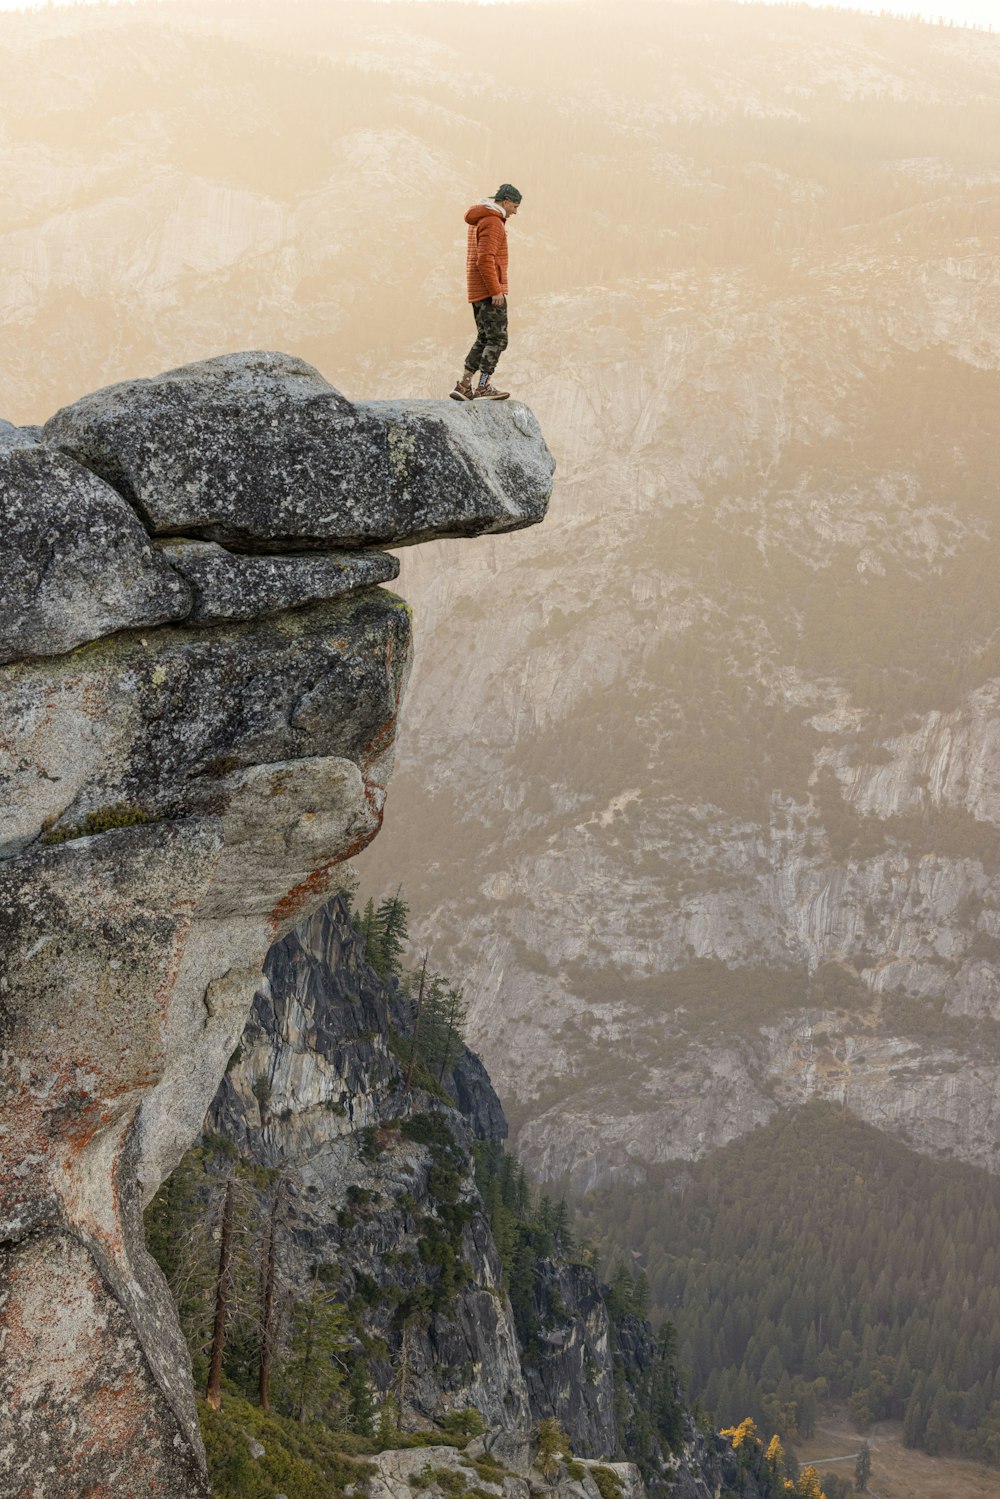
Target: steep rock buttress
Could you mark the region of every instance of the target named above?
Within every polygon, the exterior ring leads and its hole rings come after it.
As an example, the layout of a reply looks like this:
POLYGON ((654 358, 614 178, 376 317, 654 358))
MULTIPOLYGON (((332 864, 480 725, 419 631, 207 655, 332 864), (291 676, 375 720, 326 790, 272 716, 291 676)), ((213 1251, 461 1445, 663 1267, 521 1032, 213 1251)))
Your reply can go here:
POLYGON ((245 1022, 267 948, 338 888, 338 866, 378 832, 411 647, 407 606, 377 585, 397 574, 395 559, 369 548, 516 529, 544 518, 554 465, 531 413, 523 406, 408 402, 351 405, 305 363, 278 354, 235 354, 96 393, 57 414, 42 430, 0 427, 0 548, 7 598, 0 629, 0 773, 6 811, 0 834, 0 1488, 8 1495, 208 1495, 187 1360, 168 1291, 142 1246, 141 1209, 197 1133, 245 1022))

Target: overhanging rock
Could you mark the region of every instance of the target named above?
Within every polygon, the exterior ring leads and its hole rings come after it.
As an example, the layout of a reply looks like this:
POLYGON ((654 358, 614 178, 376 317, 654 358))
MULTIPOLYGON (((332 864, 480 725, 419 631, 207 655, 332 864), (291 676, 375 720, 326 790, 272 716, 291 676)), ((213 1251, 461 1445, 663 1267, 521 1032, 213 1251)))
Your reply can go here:
POLYGON ((551 493, 553 462, 532 413, 520 403, 421 401, 351 403, 306 362, 279 353, 249 352, 208 359, 147 380, 128 381, 91 394, 56 414, 43 428, 44 440, 93 470, 136 506, 154 535, 187 535, 210 539, 239 550, 267 552, 409 544, 434 539, 515 530, 541 521, 551 493))
POLYGON ((121 1499, 208 1499, 189 1364, 165 1283, 142 1246, 141 1207, 195 1136, 244 1024, 268 946, 340 888, 339 865, 372 839, 380 826, 412 641, 408 607, 378 584, 397 564, 370 547, 520 528, 545 516, 553 461, 527 408, 407 402, 352 406, 308 366, 281 354, 239 354, 97 393, 54 417, 41 434, 0 423, 0 499, 6 507, 8 630, 0 630, 0 780, 5 810, 0 835, 0 1493, 46 1499, 102 1491, 121 1499))

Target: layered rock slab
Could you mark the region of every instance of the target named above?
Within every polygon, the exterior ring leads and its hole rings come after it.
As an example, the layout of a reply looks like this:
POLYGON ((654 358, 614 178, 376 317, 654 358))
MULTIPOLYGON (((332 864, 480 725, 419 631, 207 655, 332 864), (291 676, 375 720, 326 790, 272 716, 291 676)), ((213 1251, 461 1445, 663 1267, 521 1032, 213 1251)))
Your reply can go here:
POLYGON ((97 392, 58 412, 43 428, 44 440, 94 470, 134 505, 154 535, 192 535, 242 550, 267 552, 411 544, 436 538, 516 530, 543 519, 551 492, 554 463, 531 411, 517 403, 417 401, 351 403, 306 362, 277 352, 245 352, 196 363, 147 380, 127 381, 97 392))
POLYGON ((307 556, 291 555, 275 557, 236 555, 212 542, 178 540, 161 543, 162 555, 186 581, 193 595, 188 621, 193 624, 229 622, 259 618, 335 598, 397 578, 399 561, 386 553, 371 550, 307 556))
POLYGON ((8 812, 0 836, 0 856, 17 853, 41 834, 50 841, 87 829, 87 819, 116 819, 133 811, 152 821, 220 810, 238 787, 233 778, 257 766, 332 757, 354 760, 370 778, 372 811, 381 812, 380 757, 391 747, 397 710, 409 660, 410 622, 404 603, 382 590, 367 590, 340 601, 254 623, 202 629, 171 629, 123 634, 48 662, 21 662, 0 668, 5 730, 0 746, 0 795, 8 812))

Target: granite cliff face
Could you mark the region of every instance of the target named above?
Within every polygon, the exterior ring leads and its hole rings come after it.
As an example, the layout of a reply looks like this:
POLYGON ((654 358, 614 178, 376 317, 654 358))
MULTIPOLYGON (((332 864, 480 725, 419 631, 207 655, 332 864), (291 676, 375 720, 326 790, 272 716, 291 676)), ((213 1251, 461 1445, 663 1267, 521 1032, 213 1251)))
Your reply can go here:
MULTIPOLYGON (((474 1146, 502 1143, 507 1123, 480 1060, 464 1047, 442 1079, 445 1095, 405 1084, 414 1008, 395 982, 383 983, 369 965, 344 899, 338 897, 271 948, 245 1031, 205 1120, 206 1141, 229 1141, 244 1169, 255 1164, 280 1174, 286 1206, 278 1254, 280 1279, 290 1302, 319 1277, 358 1318, 356 1334, 372 1352, 365 1363, 379 1398, 394 1397, 405 1429, 429 1427, 473 1406, 487 1424, 487 1436, 468 1455, 482 1451, 530 1482, 535 1423, 554 1416, 568 1434, 574 1455, 586 1462, 613 1462, 628 1494, 645 1492, 629 1459, 639 1458, 649 1492, 666 1499, 711 1499, 733 1460, 728 1443, 703 1436, 682 1404, 675 1373, 663 1363, 649 1322, 612 1309, 611 1293, 590 1266, 565 1255, 542 1256, 532 1266, 528 1329, 515 1318, 486 1206, 477 1187, 474 1146), (669 1443, 663 1421, 664 1402, 674 1411, 669 1443), (453 1254, 439 1253, 447 1239, 453 1254)), ((438 1462, 421 1453, 384 1453, 378 1460, 405 1496, 415 1473, 438 1462)), ((591 1479, 563 1472, 559 1492, 590 1494, 591 1479)), ((468 1460, 452 1454, 448 1466, 468 1460)))
POLYGON ((168 7, 56 7, 0 19, 10 69, 0 108, 6 195, 0 274, 6 336, 0 407, 34 421, 76 390, 180 362, 185 352, 278 340, 367 393, 442 390, 471 334, 463 301, 464 205, 481 191, 483 57, 517 55, 516 77, 490 76, 498 182, 515 159, 532 161, 524 208, 512 230, 513 338, 501 372, 534 408, 563 462, 560 506, 543 533, 403 554, 405 588, 426 632, 394 784, 394 816, 368 856, 374 890, 401 878, 424 934, 478 997, 473 1028, 527 1157, 545 1171, 571 1163, 580 1188, 676 1154, 702 1154, 768 1115, 781 1099, 832 1096, 927 1148, 995 1165, 997 880, 995 872, 997 473, 1000 37, 817 6, 659 4, 439 7, 300 0, 295 16, 240 0, 220 9, 180 0, 168 7))
POLYGON ((426 1421, 474 1405, 489 1425, 527 1425, 530 1412, 509 1303, 501 1291, 501 1267, 473 1180, 472 1125, 482 1139, 503 1139, 507 1128, 495 1093, 465 1050, 447 1077, 448 1092, 465 1105, 442 1113, 440 1098, 404 1087, 404 1069, 389 1047, 390 1033, 403 1038, 410 1026, 403 1002, 370 970, 342 900, 324 908, 271 949, 235 1063, 225 1074, 206 1121, 209 1130, 234 1142, 242 1159, 287 1172, 294 1191, 284 1273, 292 1284, 306 1286, 317 1262, 335 1266, 345 1302, 367 1283, 373 1303, 365 1328, 388 1349, 376 1372, 384 1388, 394 1387, 407 1308, 417 1309, 420 1289, 431 1282, 430 1317, 409 1319, 402 1417, 426 1421), (426 1266, 420 1252, 447 1228, 470 1277, 453 1295, 437 1294, 435 1273, 426 1266), (455 1201, 468 1221, 447 1226, 448 1208, 435 1190, 437 1157, 450 1155, 461 1177, 455 1201), (430 1146, 403 1128, 415 1117, 426 1125, 429 1115, 443 1122, 430 1146))
POLYGON ((0 1040, 4 1073, 0 1157, 3 1365, 0 1375, 0 1487, 10 1495, 80 1493, 101 1487, 120 1496, 207 1492, 187 1361, 166 1287, 142 1246, 140 1209, 197 1133, 242 1028, 268 946, 339 887, 338 866, 379 831, 411 646, 407 606, 372 584, 396 574, 393 558, 343 549, 526 526, 543 518, 553 464, 530 413, 420 403, 354 408, 307 365, 279 354, 236 354, 100 393, 56 415, 44 431, 5 428, 0 443, 0 544, 9 605, 2 630, 0 777, 7 811, 0 842, 0 1040), (235 556, 219 538, 254 553, 235 556))

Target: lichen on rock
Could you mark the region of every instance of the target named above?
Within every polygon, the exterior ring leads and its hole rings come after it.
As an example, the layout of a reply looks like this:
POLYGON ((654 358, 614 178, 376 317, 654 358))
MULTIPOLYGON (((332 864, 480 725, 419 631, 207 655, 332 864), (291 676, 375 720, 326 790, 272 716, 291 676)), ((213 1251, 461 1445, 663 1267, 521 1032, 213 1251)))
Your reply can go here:
POLYGON ((338 597, 394 579, 399 573, 399 561, 386 553, 371 550, 273 557, 236 555, 211 542, 180 539, 160 544, 163 557, 187 581, 194 598, 188 618, 191 624, 226 622, 258 618, 338 597))
POLYGON ((4 579, 5 605, 0 621, 0 662, 64 653, 82 643, 129 627, 150 626, 183 618, 191 609, 190 586, 159 554, 132 509, 111 487, 71 459, 41 446, 0 442, 0 570, 4 579))
POLYGON ((153 534, 199 536, 242 550, 262 552, 410 544, 435 538, 519 529, 543 519, 551 490, 553 464, 532 413, 516 403, 503 412, 491 402, 462 407, 446 400, 351 403, 306 362, 278 353, 255 351, 206 360, 148 380, 127 381, 87 396, 56 414, 44 427, 44 439, 103 477, 138 507, 153 534))

